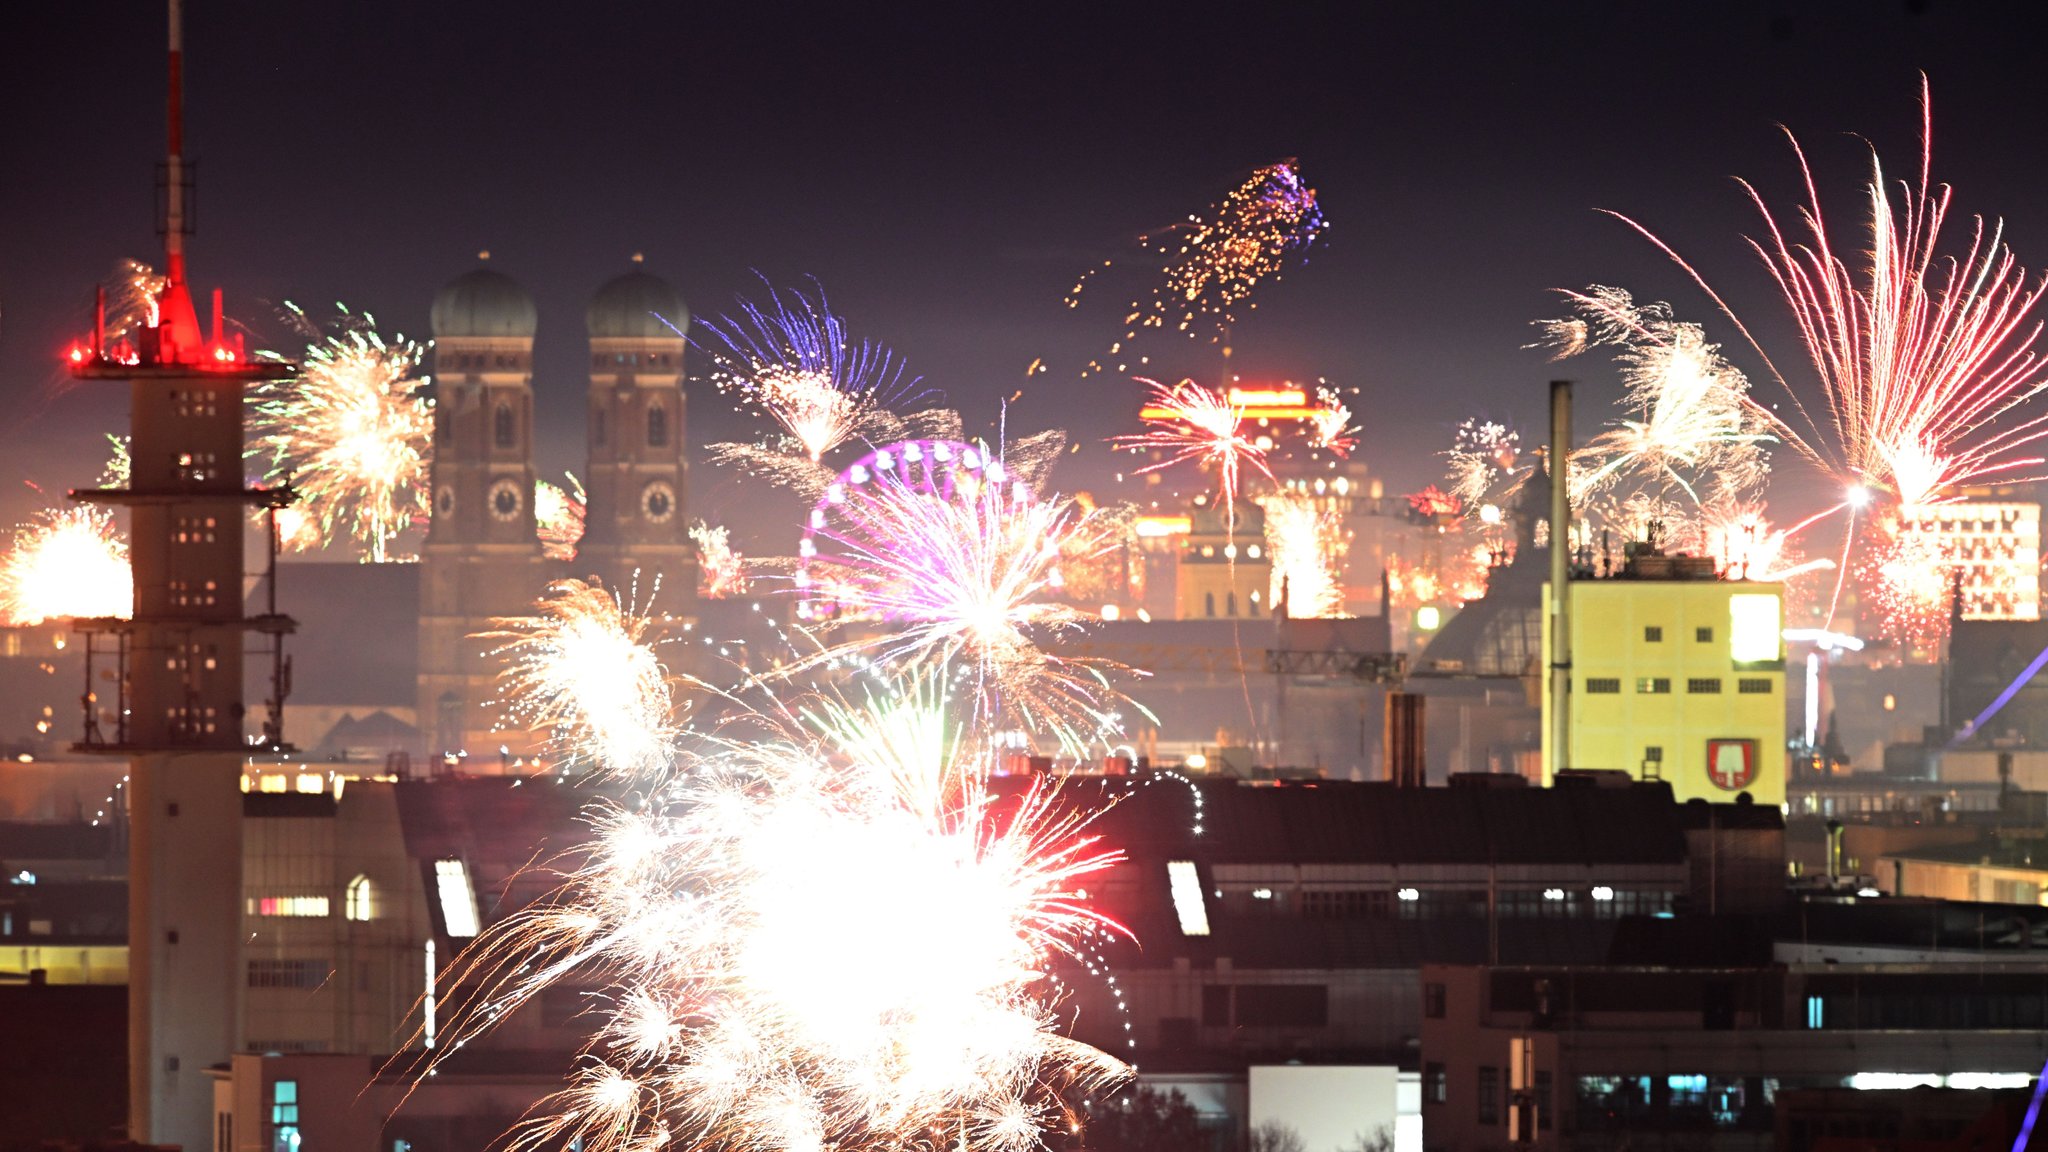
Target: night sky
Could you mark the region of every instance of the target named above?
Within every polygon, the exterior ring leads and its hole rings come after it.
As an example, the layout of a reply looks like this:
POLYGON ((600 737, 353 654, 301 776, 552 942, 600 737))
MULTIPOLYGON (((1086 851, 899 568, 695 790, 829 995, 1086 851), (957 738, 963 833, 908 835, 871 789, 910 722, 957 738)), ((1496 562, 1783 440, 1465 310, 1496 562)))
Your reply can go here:
MULTIPOLYGON (((1613 282, 1712 322, 1705 300, 1653 248, 1596 208, 1635 214, 1699 264, 1770 338, 1781 314, 1738 236, 1755 223, 1730 175, 1750 176, 1786 211, 1799 190, 1780 122, 1806 143, 1839 228, 1856 221, 1868 138, 1899 176, 1916 166, 1919 72, 1933 80, 1936 178, 1957 186, 1955 241, 1975 212, 2002 217, 2023 264, 2048 267, 2048 156, 2038 64, 2048 6, 1941 3, 1543 3, 1284 6, 888 5, 394 3, 288 4, 189 0, 189 151, 201 164, 194 286, 226 288, 231 315, 276 338, 275 302, 345 303, 422 337, 433 292, 485 249, 538 296, 542 471, 581 468, 584 304, 638 250, 702 315, 720 312, 761 273, 782 285, 816 275, 857 330, 894 347, 976 425, 1022 385, 1011 432, 1063 425, 1087 445, 1063 483, 1092 485, 1110 462, 1100 438, 1136 427, 1137 386, 1078 370, 1113 340, 1137 274, 1105 279, 1078 312, 1061 304, 1077 273, 1109 257, 1141 270, 1133 237, 1212 203, 1257 165, 1295 156, 1332 227, 1235 332, 1236 370, 1248 379, 1321 377, 1362 391, 1363 457, 1399 492, 1423 485, 1457 421, 1476 413, 1515 418, 1538 440, 1547 365, 1528 322, 1559 312, 1547 289, 1613 282), (1053 369, 1025 385, 1035 357, 1053 369)), ((151 167, 162 151, 162 11, 146 0, 10 6, 0 25, 0 381, 15 414, 0 431, 0 517, 11 523, 47 501, 30 491, 90 484, 102 456, 99 432, 125 429, 125 391, 65 382, 56 357, 87 319, 92 284, 121 257, 153 258, 151 167)), ((1214 380, 1222 366, 1213 347, 1154 338, 1154 369, 1214 380)), ((1582 436, 1617 392, 1607 363, 1588 359, 1565 370, 1583 380, 1582 436)), ((706 389, 693 393, 694 444, 750 430, 706 389)), ((746 492, 699 470, 695 512, 721 519, 746 492)))

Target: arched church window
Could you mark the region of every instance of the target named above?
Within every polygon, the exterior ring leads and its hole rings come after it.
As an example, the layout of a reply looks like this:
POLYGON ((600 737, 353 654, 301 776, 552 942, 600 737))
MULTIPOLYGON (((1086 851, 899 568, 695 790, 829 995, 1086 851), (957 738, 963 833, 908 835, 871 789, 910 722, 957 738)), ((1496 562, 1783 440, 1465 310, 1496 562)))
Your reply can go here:
POLYGON ((345 888, 345 919, 353 921, 367 921, 373 919, 375 914, 375 903, 372 883, 367 875, 359 874, 345 888))
POLYGON ((668 433, 665 409, 658 405, 650 407, 647 413, 647 444, 651 447, 665 447, 668 441, 668 433))
POLYGON ((593 435, 595 444, 602 446, 607 443, 607 412, 601 408, 593 410, 592 425, 593 435))
POLYGON ((495 445, 499 448, 511 448, 515 446, 515 430, 513 413, 509 405, 501 402, 495 408, 493 421, 495 445))

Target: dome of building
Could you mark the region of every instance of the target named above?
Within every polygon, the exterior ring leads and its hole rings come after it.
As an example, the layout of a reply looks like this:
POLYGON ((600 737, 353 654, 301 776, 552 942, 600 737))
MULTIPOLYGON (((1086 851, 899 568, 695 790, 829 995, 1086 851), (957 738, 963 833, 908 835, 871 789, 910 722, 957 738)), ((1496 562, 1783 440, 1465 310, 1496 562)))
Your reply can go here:
POLYGON ((431 327, 436 338, 469 337, 532 338, 536 333, 538 316, 534 299, 524 287, 509 277, 487 268, 477 268, 451 281, 436 295, 431 311, 431 327))
POLYGON ((674 338, 688 330, 689 316, 679 294, 667 281, 636 268, 599 287, 587 311, 587 332, 591 338, 674 338))

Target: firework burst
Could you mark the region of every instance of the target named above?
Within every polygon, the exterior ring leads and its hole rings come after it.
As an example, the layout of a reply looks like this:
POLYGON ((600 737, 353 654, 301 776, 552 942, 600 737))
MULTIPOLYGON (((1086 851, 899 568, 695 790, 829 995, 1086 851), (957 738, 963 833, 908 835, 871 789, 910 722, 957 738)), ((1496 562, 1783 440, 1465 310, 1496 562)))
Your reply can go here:
POLYGON ((889 625, 890 632, 826 649, 800 668, 860 651, 889 666, 909 669, 955 666, 971 669, 982 714, 1011 718, 1033 730, 1049 730, 1068 746, 1092 737, 1110 723, 1100 668, 1050 654, 1040 643, 1081 624, 1086 614, 1059 599, 1064 587, 1061 563, 1102 557, 1120 543, 1125 522, 1116 511, 1083 509, 1066 498, 1041 499, 980 446, 912 444, 881 450, 876 456, 891 460, 862 483, 835 487, 814 514, 797 583, 812 617, 889 625))
POLYGON ((492 654, 505 662, 500 684, 501 702, 510 716, 544 737, 569 765, 601 766, 613 771, 636 774, 664 771, 671 762, 678 730, 672 685, 656 653, 657 621, 597 583, 571 579, 552 584, 533 616, 495 619, 496 629, 476 637, 499 645, 492 654))
POLYGON ((1119 860, 1087 831, 1094 814, 1068 808, 1041 782, 1005 795, 991 790, 981 742, 956 729, 938 677, 848 703, 832 698, 750 714, 695 742, 677 771, 649 778, 644 805, 600 810, 590 859, 555 902, 534 907, 487 932, 462 984, 483 989, 444 1050, 455 1051, 477 1030, 566 976, 599 981, 601 1026, 574 1081, 524 1124, 516 1144, 613 1152, 667 1145, 738 1152, 937 1151, 1025 1152, 1060 1113, 1062 1092, 1112 1084, 1128 1072, 1123 1064, 1056 1031, 1050 960, 1086 950, 1118 928, 1088 907, 1079 884, 1119 860))
POLYGON ((1342 528, 1342 515, 1333 504, 1298 490, 1290 489, 1259 498, 1258 502, 1264 514, 1266 544, 1271 563, 1270 604, 1285 604, 1288 616, 1298 618, 1325 618, 1343 615, 1343 589, 1338 571, 1349 546, 1342 528))
POLYGON ((1484 420, 1466 420, 1457 427, 1452 447, 1443 453, 1448 463, 1449 496, 1455 499, 1461 508, 1474 509, 1501 498, 1503 491, 1526 477, 1527 465, 1523 458, 1519 433, 1504 423, 1484 420))
POLYGON ((586 528, 587 496, 581 481, 572 474, 565 473, 565 485, 558 485, 544 479, 539 481, 536 487, 534 507, 537 533, 545 556, 551 559, 568 561, 574 559, 586 528))
POLYGON ((1575 316, 1540 323, 1558 359, 1601 346, 1616 348, 1627 391, 1624 402, 1630 416, 1612 422, 1573 456, 1573 498, 1582 499, 1593 491, 1636 483, 1661 493, 1680 493, 1695 508, 1711 500, 1740 501, 1753 497, 1768 472, 1763 446, 1772 439, 1767 425, 1747 396, 1748 380, 1723 358, 1698 325, 1677 322, 1666 304, 1637 305, 1625 290, 1595 285, 1584 292, 1561 292, 1574 307, 1575 316))
MULTIPOLYGON (((1288 260, 1312 246, 1327 226, 1313 190, 1303 181, 1297 162, 1290 159, 1260 168, 1205 213, 1139 238, 1140 247, 1162 261, 1161 278, 1149 299, 1131 302, 1124 340, 1108 349, 1114 356, 1146 329, 1172 329, 1194 337, 1198 327, 1211 329, 1218 341, 1237 320, 1240 308, 1256 309, 1252 295, 1263 282, 1278 279, 1288 260)), ((1074 308, 1094 270, 1079 279, 1066 300, 1074 308)))
POLYGON ((1231 401, 1228 396, 1186 379, 1171 386, 1141 378, 1150 391, 1142 417, 1152 428, 1146 433, 1113 437, 1110 441, 1136 451, 1157 450, 1166 454, 1161 459, 1137 470, 1140 475, 1187 461, 1217 470, 1218 501, 1225 507, 1228 529, 1234 532, 1241 473, 1247 464, 1270 480, 1273 476, 1265 460, 1266 452, 1245 427, 1243 405, 1231 401))
POLYGON ((1764 237, 1747 241, 1772 275, 1802 337, 1800 348, 1820 382, 1826 414, 1814 420, 1768 352, 1705 277, 1640 223, 1621 216, 1686 270, 1736 326, 1798 408, 1804 432, 1759 407, 1775 432, 1844 487, 1868 485, 1889 492, 1898 504, 1913 505, 1953 498, 1960 486, 1990 478, 2017 479, 2043 464, 2039 444, 2048 434, 2048 418, 2015 412, 2048 381, 2036 342, 2042 326, 2036 308, 2048 282, 2028 288, 2026 275, 2002 240, 2002 226, 1977 220, 1966 249, 1954 256, 1939 256, 1941 231, 1950 205, 1950 189, 1930 183, 1931 104, 1923 81, 1922 154, 1916 181, 1891 186, 1874 151, 1866 194, 1869 236, 1857 249, 1869 259, 1862 273, 1839 254, 1821 209, 1815 180, 1803 150, 1788 131, 1807 197, 1799 212, 1806 236, 1789 238, 1760 193, 1746 181, 1741 184, 1764 222, 1764 237))
POLYGON ((1334 388, 1320 387, 1316 391, 1316 404, 1308 422, 1312 447, 1328 450, 1340 458, 1347 458, 1357 445, 1356 431, 1351 424, 1352 413, 1334 388))
MULTIPOLYGON (((433 405, 419 393, 426 380, 419 373, 425 349, 400 335, 386 341, 369 316, 346 318, 344 331, 311 344, 296 377, 261 385, 249 398, 253 436, 247 454, 263 462, 266 483, 294 486, 324 545, 345 537, 363 544, 371 561, 384 562, 390 542, 414 523, 427 518, 433 405)), ((311 329, 302 311, 291 309, 303 327, 311 329)))
POLYGON ((128 617, 133 607, 133 580, 127 549, 110 514, 96 507, 81 506, 39 514, 34 521, 16 530, 12 546, 0 561, 0 619, 13 626, 35 625, 52 619, 128 617))
POLYGON ((885 437, 897 428, 892 421, 891 405, 921 398, 916 377, 904 379, 905 365, 884 347, 865 341, 855 342, 842 319, 831 312, 822 287, 809 295, 799 291, 780 293, 771 288, 765 305, 742 299, 735 315, 697 325, 711 339, 698 344, 711 359, 710 377, 721 392, 738 396, 774 421, 789 438, 791 451, 816 466, 829 451, 857 437, 885 437))
POLYGON ((699 520, 689 530, 689 537, 697 547, 698 593, 702 598, 723 599, 744 596, 750 583, 743 558, 731 546, 727 527, 721 526, 713 528, 699 520))

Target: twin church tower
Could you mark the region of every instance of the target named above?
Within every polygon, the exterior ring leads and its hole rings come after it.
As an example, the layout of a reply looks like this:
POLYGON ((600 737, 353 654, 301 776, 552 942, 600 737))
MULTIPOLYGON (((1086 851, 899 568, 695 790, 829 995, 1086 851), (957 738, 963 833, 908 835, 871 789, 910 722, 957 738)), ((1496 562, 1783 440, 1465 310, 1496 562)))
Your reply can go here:
POLYGON ((599 287, 586 312, 589 370, 586 417, 586 528, 573 562, 547 558, 537 531, 533 354, 539 315, 532 295, 513 279, 485 266, 458 277, 439 292, 432 306, 435 405, 430 528, 422 549, 417 717, 432 752, 486 756, 507 744, 523 752, 524 735, 506 728, 494 702, 501 663, 475 635, 491 628, 493 618, 530 615, 550 580, 595 577, 623 597, 637 584, 643 601, 657 579, 661 589, 658 612, 687 614, 696 586, 695 560, 684 513, 686 493, 684 359, 688 314, 674 287, 637 267, 599 287))

